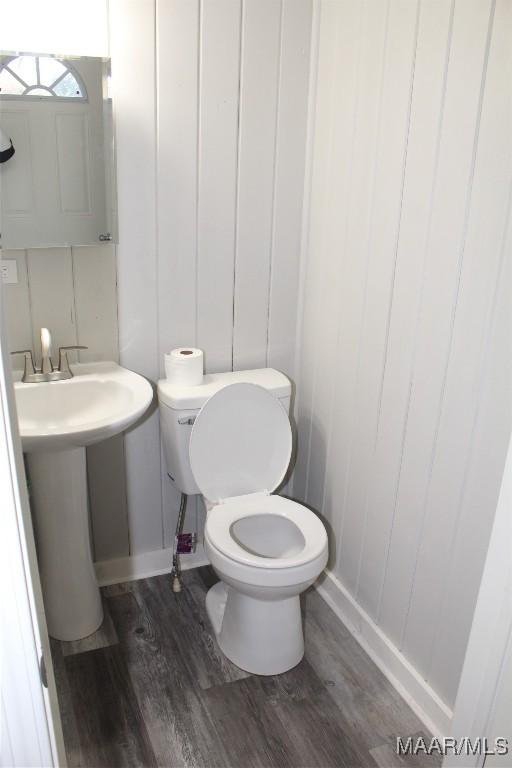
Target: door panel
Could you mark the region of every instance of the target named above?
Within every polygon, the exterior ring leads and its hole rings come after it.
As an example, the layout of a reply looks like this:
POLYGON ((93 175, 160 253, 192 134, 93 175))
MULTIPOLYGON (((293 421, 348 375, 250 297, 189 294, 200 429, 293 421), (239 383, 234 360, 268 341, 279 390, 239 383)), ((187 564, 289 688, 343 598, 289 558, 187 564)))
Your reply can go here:
POLYGON ((2 227, 4 248, 31 248, 58 245, 81 245, 98 243, 99 235, 109 231, 106 206, 106 191, 104 109, 101 60, 83 60, 74 64, 87 87, 88 99, 7 99, 0 101, 0 126, 13 141, 16 154, 2 166, 2 227))

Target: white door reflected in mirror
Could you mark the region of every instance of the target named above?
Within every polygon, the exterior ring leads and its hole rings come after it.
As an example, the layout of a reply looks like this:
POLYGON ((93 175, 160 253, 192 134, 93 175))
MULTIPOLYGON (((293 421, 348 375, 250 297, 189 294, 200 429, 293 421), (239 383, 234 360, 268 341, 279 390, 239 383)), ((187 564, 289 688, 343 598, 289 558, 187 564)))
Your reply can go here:
POLYGON ((108 91, 109 61, 98 58, 69 58, 27 54, 23 55, 0 55, 0 131, 13 143, 14 153, 0 165, 2 188, 1 231, 1 247, 7 249, 96 244, 105 240, 116 239, 116 221, 114 183, 112 104, 108 91))

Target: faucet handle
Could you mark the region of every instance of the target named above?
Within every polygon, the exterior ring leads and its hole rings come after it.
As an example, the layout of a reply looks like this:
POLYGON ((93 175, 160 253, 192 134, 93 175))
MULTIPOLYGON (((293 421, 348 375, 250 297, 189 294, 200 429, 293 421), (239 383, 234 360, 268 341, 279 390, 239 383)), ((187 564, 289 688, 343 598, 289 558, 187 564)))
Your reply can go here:
POLYGON ((67 352, 74 350, 85 350, 89 347, 82 345, 69 345, 59 347, 59 362, 58 367, 61 372, 71 373, 69 367, 69 363, 67 357, 67 352))
POLYGON ((24 369, 23 380, 29 375, 35 374, 35 368, 33 355, 32 350, 17 350, 10 353, 11 355, 24 354, 24 369))

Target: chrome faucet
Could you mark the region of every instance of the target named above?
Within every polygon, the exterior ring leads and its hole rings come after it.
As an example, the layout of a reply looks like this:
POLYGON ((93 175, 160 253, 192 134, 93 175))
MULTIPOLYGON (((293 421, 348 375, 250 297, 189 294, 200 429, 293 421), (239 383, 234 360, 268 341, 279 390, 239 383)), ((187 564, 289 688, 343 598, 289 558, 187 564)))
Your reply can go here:
POLYGON ((41 328, 40 336, 41 340, 41 369, 35 367, 32 350, 19 350, 11 352, 12 355, 20 354, 24 354, 24 370, 21 381, 25 383, 35 383, 59 381, 69 379, 73 377, 73 373, 70 368, 67 356, 67 352, 71 350, 86 350, 88 347, 81 345, 72 345, 59 347, 59 357, 58 368, 55 370, 51 357, 51 334, 47 328, 41 328))
POLYGON ((54 370, 51 358, 51 336, 50 331, 46 328, 41 328, 40 331, 41 355, 41 374, 48 374, 53 373, 54 370))

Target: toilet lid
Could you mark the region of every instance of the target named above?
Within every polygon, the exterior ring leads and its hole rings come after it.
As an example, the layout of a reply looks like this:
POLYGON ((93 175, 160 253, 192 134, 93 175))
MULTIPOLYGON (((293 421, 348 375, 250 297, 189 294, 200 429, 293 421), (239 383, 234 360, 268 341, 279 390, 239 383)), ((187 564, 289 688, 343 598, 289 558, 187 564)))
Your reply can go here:
POLYGON ((261 386, 249 383, 237 383, 225 387, 213 395, 205 404, 197 416, 191 432, 189 454, 192 471, 199 489, 209 501, 214 502, 247 494, 275 490, 284 477, 290 461, 292 446, 292 435, 288 415, 278 399, 261 386))

